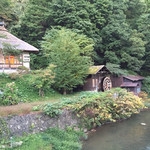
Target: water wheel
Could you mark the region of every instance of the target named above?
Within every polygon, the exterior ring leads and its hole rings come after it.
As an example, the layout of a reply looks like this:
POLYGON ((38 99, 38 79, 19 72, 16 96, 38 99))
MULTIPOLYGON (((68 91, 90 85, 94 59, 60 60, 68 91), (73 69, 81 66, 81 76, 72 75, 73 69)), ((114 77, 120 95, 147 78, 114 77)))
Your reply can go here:
POLYGON ((108 77, 106 77, 103 79, 102 86, 103 91, 107 91, 111 89, 112 87, 112 83, 110 78, 108 77))

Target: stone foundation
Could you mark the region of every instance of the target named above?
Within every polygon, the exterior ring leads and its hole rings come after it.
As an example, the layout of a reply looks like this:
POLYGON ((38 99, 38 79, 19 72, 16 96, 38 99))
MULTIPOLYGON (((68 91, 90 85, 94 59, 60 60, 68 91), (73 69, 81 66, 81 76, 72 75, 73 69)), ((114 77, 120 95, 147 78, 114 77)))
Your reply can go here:
POLYGON ((31 114, 20 116, 2 117, 0 117, 0 137, 5 136, 8 134, 10 134, 6 136, 12 137, 10 136, 21 136, 28 133, 37 133, 45 130, 49 128, 52 128, 57 127, 61 129, 65 129, 68 126, 74 127, 78 127, 79 123, 77 119, 70 111, 66 110, 64 110, 62 114, 57 117, 53 118, 51 118, 48 116, 44 114, 31 114))

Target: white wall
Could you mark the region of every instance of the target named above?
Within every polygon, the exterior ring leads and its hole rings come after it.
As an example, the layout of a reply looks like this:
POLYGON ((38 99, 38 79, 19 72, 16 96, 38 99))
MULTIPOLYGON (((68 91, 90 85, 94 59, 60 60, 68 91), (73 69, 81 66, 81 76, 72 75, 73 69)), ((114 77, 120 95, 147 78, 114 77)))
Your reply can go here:
POLYGON ((23 66, 24 66, 30 70, 30 57, 29 52, 23 52, 23 66))

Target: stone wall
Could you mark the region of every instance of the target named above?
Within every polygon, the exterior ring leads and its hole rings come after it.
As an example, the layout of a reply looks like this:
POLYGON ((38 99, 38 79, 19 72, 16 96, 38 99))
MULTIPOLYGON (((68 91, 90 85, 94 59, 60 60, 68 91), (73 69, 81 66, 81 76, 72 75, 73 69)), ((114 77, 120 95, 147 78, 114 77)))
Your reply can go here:
POLYGON ((50 117, 46 115, 41 113, 39 114, 31 114, 19 116, 3 117, 0 118, 0 123, 1 137, 3 134, 3 136, 9 133, 8 137, 9 136, 21 136, 27 133, 37 133, 45 130, 48 128, 57 127, 61 129, 65 129, 67 126, 78 127, 78 123, 77 119, 70 111, 66 110, 64 110, 62 114, 57 117, 53 118, 50 118, 50 117))

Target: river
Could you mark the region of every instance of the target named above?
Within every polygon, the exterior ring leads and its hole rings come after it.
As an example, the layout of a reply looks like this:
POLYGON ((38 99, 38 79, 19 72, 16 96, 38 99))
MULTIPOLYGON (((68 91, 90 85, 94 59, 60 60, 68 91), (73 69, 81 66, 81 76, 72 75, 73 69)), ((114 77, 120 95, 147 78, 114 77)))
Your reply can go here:
POLYGON ((96 129, 96 132, 91 133, 88 138, 88 140, 84 142, 83 146, 83 150, 150 150, 150 110, 149 110, 139 113, 141 114, 134 115, 129 119, 115 123, 105 125, 96 129))

